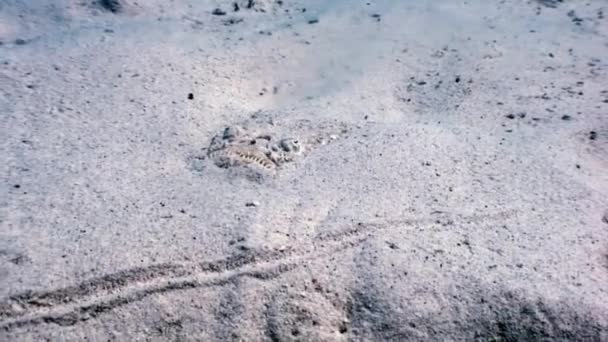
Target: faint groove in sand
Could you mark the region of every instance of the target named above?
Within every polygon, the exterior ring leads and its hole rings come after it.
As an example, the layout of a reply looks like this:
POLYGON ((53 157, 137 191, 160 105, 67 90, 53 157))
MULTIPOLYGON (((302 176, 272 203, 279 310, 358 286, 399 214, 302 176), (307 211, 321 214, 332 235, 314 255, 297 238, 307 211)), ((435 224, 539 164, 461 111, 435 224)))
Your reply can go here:
MULTIPOLYGON (((68 326, 93 318, 124 305, 142 300, 151 295, 186 289, 222 286, 242 277, 247 277, 262 280, 272 279, 296 268, 304 262, 326 257, 357 246, 369 238, 373 233, 400 226, 412 227, 425 223, 431 223, 435 219, 430 218, 389 220, 353 224, 337 232, 321 233, 312 239, 309 249, 286 247, 279 250, 252 250, 215 261, 207 261, 190 264, 161 264, 127 270, 90 279, 76 285, 50 291, 33 292, 29 291, 9 297, 0 303, 0 329, 9 330, 44 323, 68 326)), ((493 221, 506 218, 515 212, 502 212, 494 215, 456 215, 468 223, 486 220, 493 221)))
POLYGON ((300 263, 329 256, 343 250, 355 247, 366 239, 355 236, 350 236, 318 248, 314 247, 309 251, 298 252, 290 248, 278 251, 248 253, 213 262, 204 262, 190 266, 182 265, 157 265, 146 268, 125 271, 86 281, 78 285, 52 291, 35 293, 28 292, 13 296, 0 304, 0 328, 7 330, 44 323, 63 325, 72 325, 96 317, 100 314, 124 305, 141 300, 151 295, 186 289, 221 286, 241 277, 247 277, 262 280, 275 278, 286 272, 298 267, 300 263), (115 283, 109 279, 116 279, 115 283))

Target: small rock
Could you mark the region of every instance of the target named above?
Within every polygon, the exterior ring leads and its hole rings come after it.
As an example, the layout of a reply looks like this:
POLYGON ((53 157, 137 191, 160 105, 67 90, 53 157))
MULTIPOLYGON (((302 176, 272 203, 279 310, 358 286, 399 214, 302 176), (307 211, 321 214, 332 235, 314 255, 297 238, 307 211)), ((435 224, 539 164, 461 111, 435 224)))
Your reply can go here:
POLYGON ((222 138, 226 140, 230 140, 236 138, 239 134, 239 129, 235 126, 230 126, 225 128, 222 138))
POLYGON ((245 204, 247 208, 248 207, 255 207, 259 206, 259 202, 255 201, 251 201, 253 202, 248 202, 245 204))
POLYGON ((315 24, 319 22, 319 20, 317 19, 312 19, 308 21, 308 24, 315 24))
POLYGON ((221 16, 228 14, 226 12, 219 8, 217 8, 212 11, 213 16, 214 15, 221 16))
POLYGON ((243 22, 243 19, 241 18, 230 18, 226 20, 222 23, 226 26, 228 26, 236 24, 243 22))
POLYGON ((99 6, 105 10, 114 13, 118 13, 122 11, 124 6, 123 5, 120 0, 100 0, 98 3, 99 6))
POLYGON ((400 248, 395 244, 395 243, 387 241, 388 242, 386 242, 388 246, 390 249, 394 249, 395 250, 400 248))
POLYGON ((571 120, 571 116, 569 115, 564 115, 560 118, 565 121, 569 121, 571 120))
POLYGON ((589 139, 592 140, 596 140, 597 136, 597 132, 595 131, 590 131, 589 134, 589 139))
POLYGON ((17 303, 12 303, 11 306, 11 311, 14 313, 21 313, 25 312, 25 308, 21 305, 17 303))
POLYGON ((194 98, 194 97, 193 93, 189 93, 187 97, 189 100, 193 100, 194 98))

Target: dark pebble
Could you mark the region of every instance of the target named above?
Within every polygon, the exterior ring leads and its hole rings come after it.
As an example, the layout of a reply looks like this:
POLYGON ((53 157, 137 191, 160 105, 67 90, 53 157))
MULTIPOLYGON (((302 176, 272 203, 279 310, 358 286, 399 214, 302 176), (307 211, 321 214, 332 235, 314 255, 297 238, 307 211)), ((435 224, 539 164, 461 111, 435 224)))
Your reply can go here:
POLYGON ((217 8, 212 11, 213 16, 214 15, 222 16, 227 14, 226 13, 226 12, 220 9, 221 8, 217 8))
POLYGON ((243 19, 241 18, 231 18, 226 20, 222 23, 227 26, 228 26, 243 22, 243 19))
POLYGON ((511 119, 515 119, 515 115, 513 114, 509 114, 505 116, 507 117, 505 118, 511 119))
POLYGON ((191 100, 195 99, 194 98, 194 97, 193 93, 189 93, 188 95, 188 99, 191 100))
POLYGON ((564 115, 560 118, 565 121, 569 121, 571 120, 571 116, 567 115, 564 115))
POLYGON ((123 5, 121 1, 117 0, 99 0, 98 3, 104 10, 109 11, 113 13, 118 13, 122 11, 123 9, 123 5))
POLYGON ((597 132, 593 131, 590 131, 589 134, 589 139, 592 140, 596 140, 597 136, 597 132))
POLYGON ((319 20, 317 19, 312 19, 308 21, 308 24, 315 24, 319 22, 319 20))

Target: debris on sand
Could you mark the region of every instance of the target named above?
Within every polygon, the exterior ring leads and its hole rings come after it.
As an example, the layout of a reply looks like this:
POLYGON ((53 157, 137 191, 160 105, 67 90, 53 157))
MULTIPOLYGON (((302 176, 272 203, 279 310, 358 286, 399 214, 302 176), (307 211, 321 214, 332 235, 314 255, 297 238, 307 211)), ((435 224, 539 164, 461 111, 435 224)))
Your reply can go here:
POLYGON ((100 7, 105 10, 113 13, 117 13, 121 12, 124 8, 124 6, 120 0, 99 0, 98 3, 99 7, 100 7))
POLYGON ((217 8, 212 11, 212 13, 213 15, 222 16, 226 15, 227 13, 223 10, 219 8, 217 8))
POLYGON ((553 8, 557 8, 562 2, 563 4, 563 0, 537 0, 537 2, 546 7, 553 8))

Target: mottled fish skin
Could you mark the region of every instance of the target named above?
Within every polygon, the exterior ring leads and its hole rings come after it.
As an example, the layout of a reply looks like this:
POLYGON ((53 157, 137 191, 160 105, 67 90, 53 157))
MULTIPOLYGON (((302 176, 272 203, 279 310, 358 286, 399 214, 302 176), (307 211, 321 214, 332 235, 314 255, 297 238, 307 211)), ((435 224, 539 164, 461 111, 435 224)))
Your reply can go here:
MULTIPOLYGON (((305 151, 317 145, 322 145, 328 142, 326 134, 314 134, 307 138, 279 135, 262 130, 252 129, 239 125, 231 125, 223 128, 221 132, 212 138, 207 149, 207 155, 218 167, 225 168, 236 166, 245 166, 262 171, 275 171, 285 164, 292 162, 304 155, 305 151)), ((329 142, 334 140, 330 134, 329 142)))
POLYGON ((249 165, 255 165, 267 170, 275 170, 276 165, 265 153, 254 147, 234 145, 236 146, 228 146, 222 149, 211 151, 209 156, 216 161, 216 165, 223 167, 228 166, 232 166, 240 164, 249 165))

